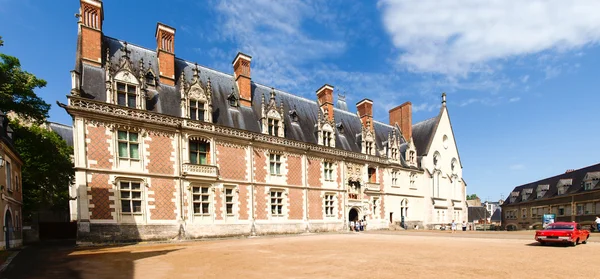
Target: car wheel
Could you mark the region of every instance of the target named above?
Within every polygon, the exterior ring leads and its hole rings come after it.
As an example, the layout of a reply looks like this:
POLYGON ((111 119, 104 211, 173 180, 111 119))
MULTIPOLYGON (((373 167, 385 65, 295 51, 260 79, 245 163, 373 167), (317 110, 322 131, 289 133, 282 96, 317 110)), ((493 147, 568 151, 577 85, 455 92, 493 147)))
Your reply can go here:
POLYGON ((587 237, 583 242, 582 240, 582 244, 587 244, 587 241, 589 237, 587 237))
POLYGON ((545 243, 547 242, 541 241, 539 242, 541 246, 545 246, 547 244, 545 243))
POLYGON ((571 246, 575 246, 579 243, 579 239, 577 239, 571 243, 571 246))

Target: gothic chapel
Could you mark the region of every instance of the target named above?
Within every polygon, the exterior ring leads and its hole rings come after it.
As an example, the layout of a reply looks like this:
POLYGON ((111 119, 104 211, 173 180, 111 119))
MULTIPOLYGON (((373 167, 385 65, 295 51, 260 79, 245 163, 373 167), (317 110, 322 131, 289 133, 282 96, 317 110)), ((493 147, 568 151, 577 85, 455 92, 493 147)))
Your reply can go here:
POLYGON ((348 222, 359 219, 367 220, 367 230, 384 229, 392 225, 431 227, 454 220, 466 220, 465 183, 462 177, 462 166, 443 94, 441 110, 435 117, 412 125, 411 103, 407 102, 389 111, 389 123, 373 119, 373 102, 366 98, 356 104, 357 114, 349 111, 343 96, 339 96, 334 106, 334 87, 327 84, 316 90, 315 99, 307 99, 253 82, 251 75, 251 56, 239 52, 232 62, 233 74, 219 72, 175 56, 175 29, 159 22, 155 29, 156 47, 146 48, 107 36, 102 32, 103 4, 100 0, 81 0, 75 70, 71 71, 72 87, 67 104, 60 104, 73 118, 74 159, 76 179, 70 190, 71 218, 78 223, 78 242, 157 240, 238 235, 254 235, 348 230, 348 222))

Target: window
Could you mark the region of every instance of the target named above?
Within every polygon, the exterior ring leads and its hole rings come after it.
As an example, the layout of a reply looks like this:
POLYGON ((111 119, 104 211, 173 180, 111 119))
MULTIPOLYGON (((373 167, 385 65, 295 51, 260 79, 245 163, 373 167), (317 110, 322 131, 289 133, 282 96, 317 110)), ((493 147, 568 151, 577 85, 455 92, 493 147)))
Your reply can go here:
POLYGON ((12 175, 11 166, 10 162, 6 162, 5 164, 6 170, 6 183, 7 189, 8 191, 12 191, 12 175))
POLYGON ((137 96, 136 91, 136 86, 124 83, 117 82, 117 104, 122 106, 126 106, 132 108, 136 108, 136 100, 137 96))
POLYGON ((589 182, 585 182, 584 189, 587 190, 591 190, 592 188, 592 183, 591 181, 589 182))
POLYGON ((232 188, 225 188, 225 200, 226 214, 229 215, 234 215, 234 189, 232 188))
POLYGON ((585 205, 584 214, 588 215, 589 214, 593 214, 593 203, 586 203, 585 205))
POLYGON ((238 106, 238 102, 237 98, 233 97, 232 97, 230 98, 229 99, 229 103, 231 107, 236 107, 238 106))
POLYGON ((138 133, 126 131, 118 131, 118 152, 120 158, 131 159, 139 159, 139 150, 138 133))
POLYGON ((415 158, 415 153, 414 151, 410 151, 409 154, 409 161, 410 163, 414 163, 415 161, 414 162, 415 158))
POLYGON ((398 171, 392 171, 391 175, 392 177, 392 185, 394 185, 394 186, 398 185, 398 175, 399 175, 398 171))
POLYGON ((273 190, 270 192, 271 200, 271 212, 272 216, 283 216, 283 191, 277 190, 273 190))
POLYGON ((522 217, 523 219, 527 218, 527 209, 523 208, 522 211, 522 217))
POLYGON ((440 155, 437 151, 434 155, 433 159, 433 163, 436 168, 439 167, 440 155))
POLYGON ((564 216, 565 214, 565 208, 561 206, 559 207, 558 208, 558 215, 560 216, 564 216))
POLYGON ((331 162, 325 162, 323 163, 324 167, 324 176, 326 181, 333 181, 333 172, 334 168, 333 167, 333 163, 331 162))
POLYGON ((121 212, 125 214, 142 214, 142 190, 140 182, 122 181, 119 183, 120 187, 121 212))
POLYGON ((398 149, 396 148, 391 148, 391 158, 394 159, 398 159, 398 149))
POLYGON ((577 215, 583 215, 584 213, 584 205, 582 204, 577 204, 576 209, 577 215))
POLYGON ((150 86, 155 86, 156 84, 155 76, 154 76, 152 72, 150 72, 150 71, 146 73, 145 78, 146 84, 150 86))
POLYGON ((377 213, 378 207, 378 203, 379 199, 377 198, 373 198, 372 202, 372 206, 373 218, 377 218, 378 216, 378 211, 377 213))
POLYGON ((210 215, 210 195, 208 186, 201 187, 192 187, 192 197, 193 209, 194 215, 205 216, 210 215))
POLYGON ((323 145, 325 146, 332 147, 332 133, 328 131, 323 131, 323 145))
POLYGON ((269 118, 268 121, 268 131, 269 135, 274 136, 278 136, 279 122, 279 120, 271 118, 269 118))
POLYGON ((328 217, 335 217, 335 208, 334 201, 335 203, 334 195, 332 194, 326 194, 324 200, 325 216, 328 217))
POLYGON ((190 140, 189 145, 190 159, 190 163, 193 164, 205 165, 209 164, 209 143, 207 142, 202 141, 198 140, 190 140))
POLYGON ((281 175, 281 155, 279 154, 270 154, 270 174, 273 175, 281 175))
POLYGON ((365 150, 366 154, 374 154, 372 153, 373 151, 373 142, 367 141, 365 144, 365 150))
POLYGON ((415 188, 416 172, 415 174, 414 172, 410 174, 410 188, 415 188))
POLYGON ((194 100, 190 100, 189 112, 190 118, 190 119, 204 121, 205 117, 205 114, 204 103, 199 101, 194 100))
POLYGON ((374 168, 368 168, 368 178, 370 183, 376 183, 376 169, 374 168))

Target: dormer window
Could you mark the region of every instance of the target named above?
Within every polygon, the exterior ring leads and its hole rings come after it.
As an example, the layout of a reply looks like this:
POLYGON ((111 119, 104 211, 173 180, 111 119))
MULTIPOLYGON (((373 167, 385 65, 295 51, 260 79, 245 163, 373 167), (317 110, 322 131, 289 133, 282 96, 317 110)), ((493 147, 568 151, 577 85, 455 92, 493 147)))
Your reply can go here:
POLYGON ((513 191, 512 193, 511 191, 510 202, 513 203, 514 203, 518 197, 519 196, 519 192, 515 191, 513 191))
POLYGON ((415 153, 416 155, 415 151, 409 151, 409 162, 414 164, 415 162, 415 153))
POLYGON ((233 97, 229 99, 229 103, 231 107, 236 107, 238 106, 238 102, 237 98, 233 97))
POLYGON ((372 155, 373 153, 373 142, 369 142, 371 141, 365 143, 365 150, 366 154, 372 155))
POLYGON ((272 136, 277 136, 279 133, 279 120, 271 118, 269 118, 268 121, 268 134, 272 136))
POLYGON ((148 71, 145 76, 145 81, 148 86, 155 86, 156 84, 156 80, 154 74, 150 71, 148 71))
POLYGON ((124 106, 132 108, 136 108, 137 104, 137 86, 134 85, 121 82, 117 82, 117 104, 121 106, 124 106))
POLYGON ((398 158, 398 149, 396 148, 391 148, 391 158, 395 160, 399 159, 398 158))
POLYGON ((533 191, 533 189, 524 189, 522 192, 522 200, 524 201, 528 200, 530 196, 533 191))
POLYGON ((289 112, 290 119, 292 123, 297 123, 299 119, 298 114, 296 110, 296 106, 294 104, 294 109, 289 112))
POLYGON ((538 185, 537 190, 537 197, 538 199, 544 197, 547 192, 549 189, 549 185, 547 184, 543 185, 538 185))
POLYGON ((342 123, 337 123, 339 124, 336 124, 338 132, 340 135, 344 134, 344 127, 342 123))
POLYGON ((193 120, 204 120, 205 116, 205 111, 204 107, 205 103, 199 101, 193 100, 190 101, 189 111, 190 119, 193 120))
POLYGON ((326 146, 331 147, 332 135, 332 133, 328 131, 323 131, 323 145, 326 146))
POLYGON ((562 195, 565 194, 568 189, 572 184, 572 179, 560 179, 557 185, 558 195, 562 195))

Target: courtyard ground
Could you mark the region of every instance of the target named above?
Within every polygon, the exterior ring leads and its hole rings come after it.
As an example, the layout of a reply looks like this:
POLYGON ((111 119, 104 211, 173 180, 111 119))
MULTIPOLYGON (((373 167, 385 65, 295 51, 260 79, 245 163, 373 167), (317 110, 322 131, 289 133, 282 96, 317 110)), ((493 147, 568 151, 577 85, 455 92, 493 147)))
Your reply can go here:
POLYGON ((184 278, 403 278, 598 278, 596 265, 600 252, 600 243, 595 242, 596 234, 592 234, 590 243, 573 247, 556 247, 540 246, 532 240, 532 232, 459 232, 452 234, 444 232, 410 231, 379 231, 366 233, 314 234, 307 235, 218 240, 164 244, 149 244, 112 247, 97 247, 77 248, 65 246, 33 246, 23 249, 0 278, 123 278, 127 279, 184 278))

